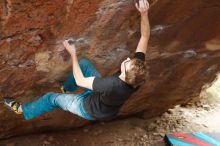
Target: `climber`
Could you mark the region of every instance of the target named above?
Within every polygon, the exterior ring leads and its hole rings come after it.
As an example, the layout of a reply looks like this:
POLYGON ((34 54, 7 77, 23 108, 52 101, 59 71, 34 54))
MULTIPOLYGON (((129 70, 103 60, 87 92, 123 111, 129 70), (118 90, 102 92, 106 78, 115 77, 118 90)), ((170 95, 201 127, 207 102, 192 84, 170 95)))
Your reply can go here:
POLYGON ((71 57, 72 61, 72 72, 68 79, 61 88, 63 93, 48 93, 36 100, 28 103, 21 104, 13 100, 13 98, 8 97, 4 97, 4 101, 5 105, 18 114, 22 114, 27 121, 31 119, 58 108, 68 111, 81 117, 87 120, 109 120, 115 118, 121 107, 130 96, 143 84, 146 79, 147 72, 147 68, 145 62, 145 55, 147 50, 150 33, 150 27, 148 18, 148 14, 149 4, 147 0, 140 0, 134 4, 141 15, 141 37, 137 47, 136 52, 132 59, 128 58, 121 63, 120 70, 111 76, 105 77, 101 77, 100 73, 96 70, 92 63, 87 59, 83 59, 78 62, 75 45, 68 42, 70 40, 65 40, 63 43, 64 46, 69 53, 71 57), (69 94, 74 91, 79 87, 84 88, 84 92, 80 94, 69 94))

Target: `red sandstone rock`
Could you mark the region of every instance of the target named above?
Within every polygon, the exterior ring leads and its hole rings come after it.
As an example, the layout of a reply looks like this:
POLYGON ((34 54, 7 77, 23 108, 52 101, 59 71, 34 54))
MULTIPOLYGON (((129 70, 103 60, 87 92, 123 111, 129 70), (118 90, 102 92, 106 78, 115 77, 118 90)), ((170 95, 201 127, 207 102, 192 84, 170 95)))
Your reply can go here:
MULTIPOLYGON (((59 92, 59 84, 66 79, 67 74, 70 70, 71 62, 61 43, 65 38, 70 37, 76 40, 78 48, 77 48, 79 56, 87 57, 91 59, 103 75, 108 75, 115 71, 123 59, 132 54, 135 50, 140 36, 139 29, 140 20, 139 15, 131 0, 87 0, 86 2, 81 0, 35 0, 27 1, 23 0, 19 1, 15 0, 2 0, 0 3, 0 96, 6 95, 15 97, 18 101, 25 102, 35 99, 49 91, 59 92)), ((207 0, 196 0, 192 1, 188 0, 160 0, 150 9, 151 37, 149 48, 147 55, 147 61, 150 67, 150 76, 149 80, 126 104, 119 115, 131 115, 144 110, 148 111, 147 118, 160 114, 174 105, 184 103, 199 95, 201 89, 205 84, 213 81, 217 72, 219 71, 220 55, 220 5, 219 0, 205 1, 207 0)), ((84 126, 87 122, 71 114, 60 111, 56 111, 42 116, 31 121, 24 121, 22 117, 17 116, 2 106, 0 108, 0 138, 32 132, 44 131, 54 129, 64 129, 72 127, 84 126)))

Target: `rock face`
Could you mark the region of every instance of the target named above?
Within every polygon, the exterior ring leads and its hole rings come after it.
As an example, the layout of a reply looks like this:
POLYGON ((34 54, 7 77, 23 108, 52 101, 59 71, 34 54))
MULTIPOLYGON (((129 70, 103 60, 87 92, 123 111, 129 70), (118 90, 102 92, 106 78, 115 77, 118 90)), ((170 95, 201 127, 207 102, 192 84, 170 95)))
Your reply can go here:
MULTIPOLYGON (((59 92, 59 87, 66 78, 71 69, 71 63, 69 55, 64 49, 61 42, 66 38, 71 38, 75 40, 77 45, 77 50, 79 57, 86 57, 91 59, 103 76, 111 74, 119 67, 122 60, 134 54, 140 35, 140 19, 139 14, 135 8, 132 0, 61 0, 0 0, 0 96, 12 96, 22 103, 38 98, 47 92, 59 92)), ((219 0, 214 0, 210 1, 204 0, 175 0, 157 0, 152 6, 150 10, 151 34, 149 49, 147 55, 147 61, 149 65, 149 79, 143 87, 135 94, 129 100, 123 107, 120 113, 120 116, 132 115, 142 111, 148 111, 148 114, 144 117, 149 118, 158 115, 174 105, 184 103, 199 95, 202 87, 207 83, 211 83, 215 78, 220 66, 220 5, 219 0)), ((30 121, 26 121, 20 116, 15 115, 1 104, 0 109, 0 138, 23 134, 49 130, 56 130, 82 126, 89 123, 71 114, 57 110, 30 121)))

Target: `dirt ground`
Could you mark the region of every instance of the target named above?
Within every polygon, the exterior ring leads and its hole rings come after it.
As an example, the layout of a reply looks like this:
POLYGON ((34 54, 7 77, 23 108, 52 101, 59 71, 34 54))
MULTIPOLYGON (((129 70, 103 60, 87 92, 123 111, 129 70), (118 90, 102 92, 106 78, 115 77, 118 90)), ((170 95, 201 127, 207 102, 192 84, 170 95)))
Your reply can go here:
POLYGON ((162 115, 150 120, 145 119, 144 116, 134 117, 112 121, 107 123, 97 123, 80 129, 74 130, 46 133, 24 136, 14 138, 0 141, 0 146, 165 146, 166 144, 163 138, 166 133, 177 132, 191 132, 195 131, 208 132, 220 132, 220 125, 219 127, 220 119, 220 97, 217 98, 219 89, 212 89, 212 90, 202 95, 200 101, 193 101, 188 104, 184 106, 177 106, 172 109, 170 109, 162 115), (213 90, 216 90, 214 95, 213 90))

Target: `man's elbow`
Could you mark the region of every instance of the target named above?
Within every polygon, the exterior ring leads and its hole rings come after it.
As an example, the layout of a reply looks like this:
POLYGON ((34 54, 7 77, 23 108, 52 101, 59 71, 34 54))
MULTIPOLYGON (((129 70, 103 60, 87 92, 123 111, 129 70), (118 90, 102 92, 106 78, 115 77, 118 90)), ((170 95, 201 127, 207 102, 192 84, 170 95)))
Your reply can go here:
POLYGON ((77 79, 76 82, 77 86, 82 86, 83 80, 81 79, 77 79))

